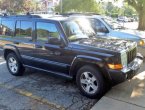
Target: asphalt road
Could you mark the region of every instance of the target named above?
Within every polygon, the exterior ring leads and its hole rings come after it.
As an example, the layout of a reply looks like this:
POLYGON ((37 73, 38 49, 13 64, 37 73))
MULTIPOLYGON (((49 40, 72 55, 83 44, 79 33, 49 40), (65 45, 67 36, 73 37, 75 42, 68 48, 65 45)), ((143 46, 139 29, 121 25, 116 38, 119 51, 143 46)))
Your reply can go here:
POLYGON ((2 57, 2 51, 0 51, 0 110, 66 110, 89 110, 97 101, 97 99, 89 99, 81 95, 78 90, 74 82, 69 81, 55 76, 51 76, 47 73, 40 72, 32 70, 26 70, 25 74, 23 76, 19 77, 12 76, 8 71, 4 60, 2 57))

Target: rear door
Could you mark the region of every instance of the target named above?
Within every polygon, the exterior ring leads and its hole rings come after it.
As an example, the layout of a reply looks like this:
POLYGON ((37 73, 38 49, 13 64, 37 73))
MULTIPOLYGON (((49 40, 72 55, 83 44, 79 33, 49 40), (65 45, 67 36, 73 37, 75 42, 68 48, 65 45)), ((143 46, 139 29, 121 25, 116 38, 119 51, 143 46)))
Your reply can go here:
POLYGON ((21 56, 24 64, 27 65, 33 66, 32 58, 33 56, 33 52, 35 48, 34 47, 33 36, 32 38, 33 34, 33 21, 32 23, 31 19, 29 20, 17 20, 16 23, 15 30, 15 34, 13 42, 13 44, 17 46, 21 56))

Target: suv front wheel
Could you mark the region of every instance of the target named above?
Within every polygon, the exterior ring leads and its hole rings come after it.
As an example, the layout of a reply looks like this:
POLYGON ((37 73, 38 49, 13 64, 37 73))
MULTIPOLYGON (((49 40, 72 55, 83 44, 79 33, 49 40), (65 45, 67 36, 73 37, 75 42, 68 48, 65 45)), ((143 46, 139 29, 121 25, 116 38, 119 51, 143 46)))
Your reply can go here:
POLYGON ((104 80, 101 74, 97 69, 92 66, 82 66, 84 67, 80 68, 77 74, 76 78, 76 82, 82 94, 90 98, 100 98, 103 94, 105 90, 105 87, 104 80))
POLYGON ((21 63, 18 59, 16 55, 13 53, 9 53, 6 58, 7 66, 7 67, 9 71, 12 75, 17 76, 23 75, 24 69, 24 68, 21 63))

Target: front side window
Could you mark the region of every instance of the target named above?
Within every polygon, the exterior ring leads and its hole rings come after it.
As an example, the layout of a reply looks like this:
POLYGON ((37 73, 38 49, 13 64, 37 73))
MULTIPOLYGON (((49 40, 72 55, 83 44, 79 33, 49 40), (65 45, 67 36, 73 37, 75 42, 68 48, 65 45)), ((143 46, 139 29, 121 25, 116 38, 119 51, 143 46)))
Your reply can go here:
POLYGON ((91 23, 93 27, 97 34, 97 32, 99 32, 108 33, 108 29, 106 27, 100 20, 96 19, 91 19, 91 23))
POLYGON ((17 21, 16 26, 16 37, 23 39, 32 39, 32 22, 28 21, 17 21))
POLYGON ((12 37, 13 35, 14 25, 14 21, 2 21, 2 23, 0 29, 1 30, 0 33, 1 37, 5 37, 3 38, 8 37, 12 37))
POLYGON ((58 31, 55 24, 43 22, 37 22, 36 26, 37 36, 37 41, 43 42, 47 42, 48 44, 48 40, 52 38, 57 39, 59 40, 60 38, 58 31))
POLYGON ((105 18, 105 17, 101 19, 112 29, 122 29, 124 27, 120 25, 122 24, 120 24, 116 21, 110 18, 105 18))

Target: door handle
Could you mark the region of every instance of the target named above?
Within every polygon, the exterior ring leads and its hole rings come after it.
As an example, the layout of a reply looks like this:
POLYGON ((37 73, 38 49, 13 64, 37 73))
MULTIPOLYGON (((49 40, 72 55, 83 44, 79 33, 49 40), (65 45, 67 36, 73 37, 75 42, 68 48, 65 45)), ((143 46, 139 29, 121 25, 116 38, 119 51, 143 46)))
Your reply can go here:
POLYGON ((19 42, 12 42, 15 44, 19 44, 19 42))
POLYGON ((43 48, 43 47, 39 45, 35 45, 35 48, 43 48))
POLYGON ((61 52, 57 51, 50 51, 49 53, 50 55, 54 55, 58 56, 61 55, 61 52))
POLYGON ((59 56, 60 54, 61 56, 61 52, 57 51, 55 51, 54 54, 55 55, 59 56))

